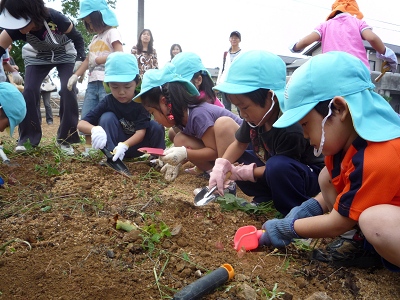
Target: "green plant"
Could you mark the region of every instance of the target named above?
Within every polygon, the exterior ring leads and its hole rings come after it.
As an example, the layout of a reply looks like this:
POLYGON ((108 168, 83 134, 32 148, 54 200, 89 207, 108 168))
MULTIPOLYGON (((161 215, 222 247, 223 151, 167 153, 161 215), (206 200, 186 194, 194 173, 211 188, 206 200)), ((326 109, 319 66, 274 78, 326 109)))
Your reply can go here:
POLYGON ((142 234, 140 236, 143 238, 142 247, 152 253, 155 248, 155 244, 158 244, 163 238, 171 236, 171 232, 169 227, 162 221, 160 221, 157 227, 157 223, 153 223, 149 225, 143 226, 141 229, 142 234))
POLYGON ((243 211, 249 214, 261 214, 270 213, 275 211, 272 201, 267 202, 259 204, 258 206, 254 206, 249 203, 244 199, 240 198, 228 193, 227 193, 222 197, 218 197, 216 201, 219 203, 222 211, 229 211, 238 210, 243 211))

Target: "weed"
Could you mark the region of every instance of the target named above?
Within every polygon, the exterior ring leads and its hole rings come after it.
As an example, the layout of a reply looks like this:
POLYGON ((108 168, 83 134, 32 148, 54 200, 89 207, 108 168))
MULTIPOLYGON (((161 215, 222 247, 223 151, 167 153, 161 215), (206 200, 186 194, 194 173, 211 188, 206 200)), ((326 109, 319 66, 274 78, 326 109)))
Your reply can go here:
POLYGON ((222 211, 229 211, 238 210, 243 211, 249 214, 264 214, 274 212, 275 208, 273 206, 273 202, 271 201, 264 203, 259 204, 258 206, 254 206, 248 203, 245 199, 237 197, 231 194, 227 193, 222 197, 218 197, 216 201, 219 203, 222 211))
POLYGON ((169 227, 162 221, 160 221, 157 226, 156 222, 149 225, 146 225, 141 228, 141 232, 142 232, 141 236, 143 240, 142 245, 143 249, 147 250, 151 253, 153 252, 155 248, 155 244, 158 244, 163 238, 171 236, 171 232, 169 227))

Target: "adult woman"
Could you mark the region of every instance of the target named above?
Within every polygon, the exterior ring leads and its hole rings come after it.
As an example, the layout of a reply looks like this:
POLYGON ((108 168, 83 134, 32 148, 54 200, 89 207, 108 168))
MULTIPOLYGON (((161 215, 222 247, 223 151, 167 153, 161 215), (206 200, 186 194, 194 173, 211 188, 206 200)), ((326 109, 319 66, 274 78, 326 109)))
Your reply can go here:
POLYGON ((154 41, 152 33, 149 29, 143 29, 140 35, 136 46, 132 46, 131 53, 136 56, 138 63, 141 78, 145 72, 150 69, 158 69, 158 64, 156 51, 153 47, 153 43, 154 41))
POLYGON ((170 49, 171 62, 173 58, 178 54, 182 52, 182 49, 180 45, 178 44, 173 44, 170 49))
POLYGON ((82 36, 75 28, 72 22, 63 14, 53 9, 45 7, 43 0, 2 0, 0 4, 0 27, 6 28, 0 35, 0 55, 4 53, 6 48, 15 40, 25 40, 28 45, 24 47, 23 56, 26 67, 25 72, 25 86, 23 94, 27 107, 27 115, 19 126, 19 138, 16 151, 27 151, 23 144, 29 141, 33 147, 39 145, 42 135, 39 117, 37 113, 37 104, 40 99, 40 87, 43 80, 52 68, 56 67, 59 75, 61 84, 60 97, 60 124, 57 134, 57 143, 66 154, 73 154, 73 148, 69 145, 80 141, 76 128, 79 116, 78 111, 77 96, 74 90, 70 91, 67 88, 68 79, 72 74, 74 67, 78 66, 85 59, 84 42, 82 36))

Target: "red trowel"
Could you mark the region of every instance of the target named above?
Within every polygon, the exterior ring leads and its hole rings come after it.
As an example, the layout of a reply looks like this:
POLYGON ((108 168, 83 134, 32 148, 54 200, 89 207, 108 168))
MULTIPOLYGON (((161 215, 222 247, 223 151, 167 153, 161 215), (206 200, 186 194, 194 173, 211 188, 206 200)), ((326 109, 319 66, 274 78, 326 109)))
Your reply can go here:
POLYGON ((144 147, 140 148, 137 150, 143 153, 150 154, 150 155, 163 156, 164 154, 164 149, 159 148, 144 147))

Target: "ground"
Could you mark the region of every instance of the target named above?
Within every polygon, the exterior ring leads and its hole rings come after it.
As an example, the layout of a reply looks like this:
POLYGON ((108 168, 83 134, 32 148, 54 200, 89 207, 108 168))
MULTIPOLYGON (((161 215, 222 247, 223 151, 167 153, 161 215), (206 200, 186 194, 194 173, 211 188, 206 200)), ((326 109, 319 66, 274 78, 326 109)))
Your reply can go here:
MULTIPOLYGON (((305 299, 317 292, 323 292, 333 299, 400 299, 399 275, 380 268, 372 269, 340 268, 317 262, 310 262, 306 247, 300 248, 292 245, 284 249, 265 248, 245 253, 233 249, 233 238, 237 229, 245 225, 253 225, 259 228, 266 219, 274 217, 274 211, 261 214, 252 214, 239 210, 224 210, 219 201, 199 208, 193 204, 193 189, 207 185, 207 179, 181 173, 173 183, 166 183, 159 173, 144 162, 126 161, 127 166, 133 174, 132 178, 125 177, 99 164, 102 154, 85 159, 77 154, 83 150, 83 144, 75 147, 76 156, 70 157, 63 156, 53 144, 59 121, 56 116, 53 126, 43 125, 44 137, 40 147, 21 155, 11 152, 16 143, 1 132, 0 137, 12 165, 0 164, 0 175, 5 182, 0 194, 0 299, 171 299, 177 291, 213 270, 226 263, 230 264, 235 272, 234 278, 207 295, 203 299, 305 299), (128 221, 133 230, 116 228, 116 221, 124 226, 128 221)), ((323 247, 329 240, 322 240, 311 243, 323 247)), ((239 191, 238 196, 245 198, 239 191)))

